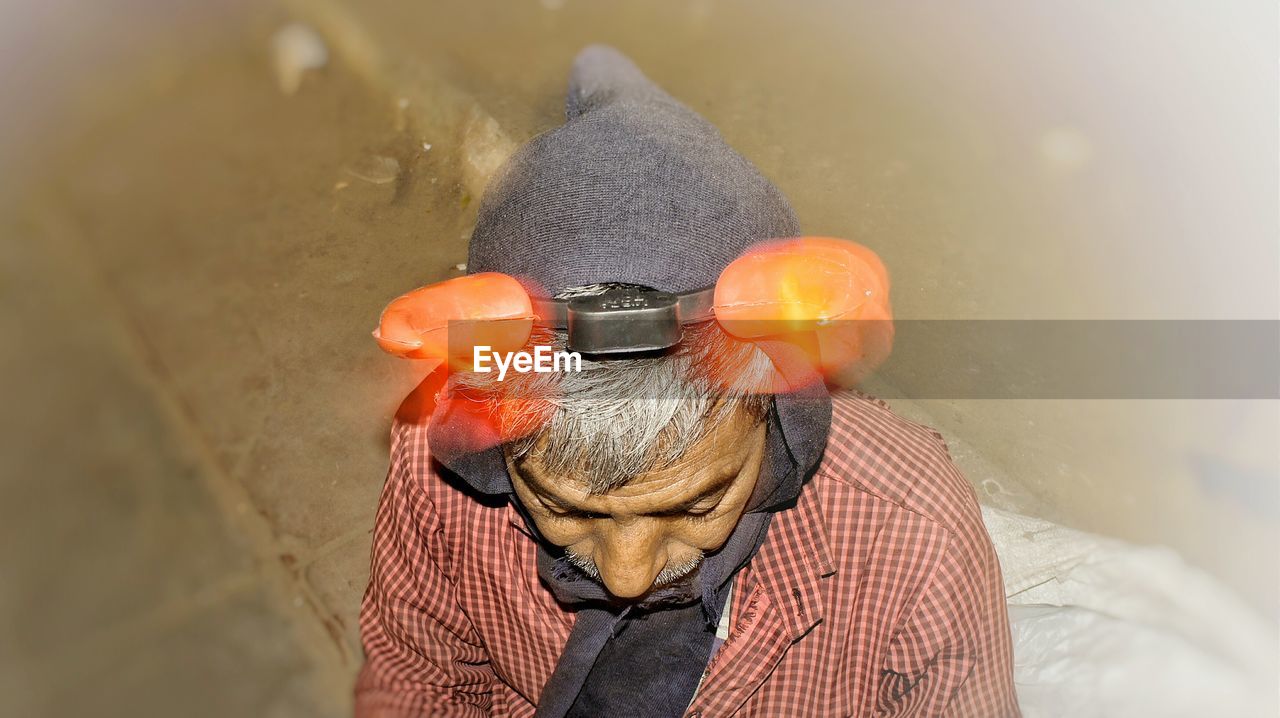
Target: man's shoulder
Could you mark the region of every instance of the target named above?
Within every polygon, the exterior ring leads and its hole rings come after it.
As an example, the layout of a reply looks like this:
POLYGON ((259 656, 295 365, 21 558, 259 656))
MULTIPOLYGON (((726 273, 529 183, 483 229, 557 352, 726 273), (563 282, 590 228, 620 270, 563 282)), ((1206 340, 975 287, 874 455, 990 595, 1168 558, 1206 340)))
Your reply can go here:
POLYGON ((468 514, 500 508, 493 500, 486 501, 442 467, 432 457, 427 437, 429 433, 427 423, 397 420, 393 422, 391 430, 391 463, 388 480, 402 483, 408 494, 416 495, 424 499, 443 520, 457 520, 468 514))
POLYGON ((952 533, 968 534, 982 522, 973 488, 955 466, 943 436, 933 428, 909 420, 897 414, 882 400, 857 391, 841 391, 832 394, 832 421, 826 449, 815 478, 840 484, 853 491, 865 493, 884 503, 924 516, 952 533))

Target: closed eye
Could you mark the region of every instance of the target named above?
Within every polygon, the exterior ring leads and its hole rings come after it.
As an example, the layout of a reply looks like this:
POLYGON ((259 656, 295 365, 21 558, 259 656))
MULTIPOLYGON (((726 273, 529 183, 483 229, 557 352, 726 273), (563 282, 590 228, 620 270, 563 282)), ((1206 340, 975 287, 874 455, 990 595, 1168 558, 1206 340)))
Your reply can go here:
POLYGON ((718 506, 718 502, 715 503, 705 504, 693 507, 684 507, 661 512, 656 512, 650 515, 657 517, 671 518, 687 516, 705 516, 715 511, 718 506))
MULTIPOLYGON (((727 492, 727 486, 722 486, 710 495, 704 495, 691 500, 683 505, 663 511, 646 513, 648 517, 684 519, 695 521, 704 520, 716 512, 727 492)), ((597 520, 611 518, 610 514, 590 512, 564 505, 551 498, 536 495, 541 508, 553 518, 561 520, 597 520)))
POLYGON ((701 507, 689 510, 683 513, 685 517, 692 521, 704 521, 715 515, 720 507, 718 501, 717 503, 706 507, 701 507))
POLYGON ((609 518, 609 514, 603 514, 572 509, 558 509, 544 504, 544 508, 549 514, 558 519, 575 520, 595 520, 609 518))

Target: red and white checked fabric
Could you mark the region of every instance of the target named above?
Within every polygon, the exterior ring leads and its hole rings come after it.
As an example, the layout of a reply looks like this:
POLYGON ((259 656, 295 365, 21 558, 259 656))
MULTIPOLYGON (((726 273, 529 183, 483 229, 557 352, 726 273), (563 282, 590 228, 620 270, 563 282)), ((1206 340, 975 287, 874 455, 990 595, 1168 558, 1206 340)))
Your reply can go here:
MULTIPOLYGON (((794 508, 778 513, 757 556, 737 576, 732 593, 731 634, 712 660, 688 716, 954 716, 996 718, 1019 715, 1013 686, 1011 644, 999 567, 971 488, 953 465, 940 434, 894 415, 883 402, 857 393, 835 394, 833 422, 824 459, 794 508)), ((483 504, 444 480, 432 466, 422 425, 397 424, 393 430, 391 467, 377 514, 370 583, 362 603, 361 626, 367 659, 356 686, 358 716, 530 716, 573 626, 574 614, 561 608, 537 579, 535 546, 514 509, 505 502, 483 504)))

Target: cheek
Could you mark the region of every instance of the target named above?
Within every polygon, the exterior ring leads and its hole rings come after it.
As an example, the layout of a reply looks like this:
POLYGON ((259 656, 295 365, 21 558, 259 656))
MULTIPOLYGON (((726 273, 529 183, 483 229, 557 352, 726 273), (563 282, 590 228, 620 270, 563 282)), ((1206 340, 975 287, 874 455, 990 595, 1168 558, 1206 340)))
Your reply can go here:
POLYGON ((673 527, 673 535, 688 546, 708 552, 721 548, 733 532, 745 510, 745 506, 750 487, 748 485, 742 495, 733 497, 731 506, 724 506, 722 515, 714 515, 704 520, 683 520, 673 527))

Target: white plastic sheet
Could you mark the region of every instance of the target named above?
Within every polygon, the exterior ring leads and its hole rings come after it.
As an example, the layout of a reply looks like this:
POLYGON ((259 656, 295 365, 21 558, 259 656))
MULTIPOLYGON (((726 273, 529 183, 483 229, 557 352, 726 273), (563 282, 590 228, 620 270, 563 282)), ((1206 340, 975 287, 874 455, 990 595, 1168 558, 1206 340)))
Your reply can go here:
POLYGON ((1026 718, 1067 717, 1277 716, 1277 627, 1253 614, 1236 596, 1205 573, 1186 564, 1171 549, 1136 546, 1055 525, 1047 521, 983 507, 984 519, 1001 560, 1014 643, 1015 677, 1020 702, 1026 718))

